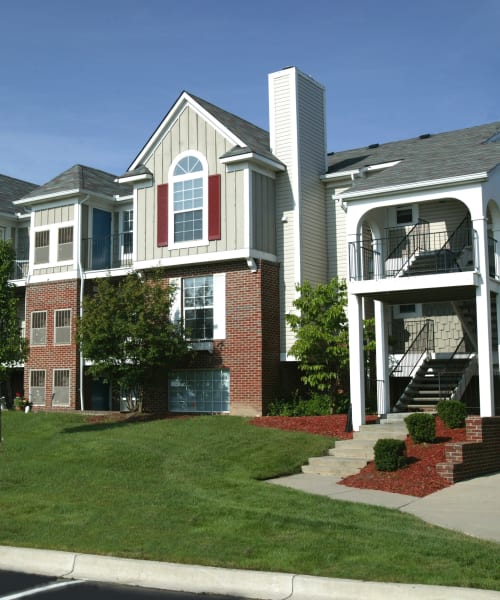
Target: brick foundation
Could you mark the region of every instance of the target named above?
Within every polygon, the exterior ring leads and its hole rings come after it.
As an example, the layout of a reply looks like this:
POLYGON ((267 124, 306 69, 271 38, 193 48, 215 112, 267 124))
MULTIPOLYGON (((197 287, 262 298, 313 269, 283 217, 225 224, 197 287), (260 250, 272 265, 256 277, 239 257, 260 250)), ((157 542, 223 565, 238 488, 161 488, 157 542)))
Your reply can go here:
POLYGON ((453 442, 445 444, 445 456, 446 462, 436 465, 436 469, 439 475, 449 482, 454 483, 481 475, 492 473, 500 471, 500 417, 487 417, 471 416, 466 419, 466 442, 453 442))

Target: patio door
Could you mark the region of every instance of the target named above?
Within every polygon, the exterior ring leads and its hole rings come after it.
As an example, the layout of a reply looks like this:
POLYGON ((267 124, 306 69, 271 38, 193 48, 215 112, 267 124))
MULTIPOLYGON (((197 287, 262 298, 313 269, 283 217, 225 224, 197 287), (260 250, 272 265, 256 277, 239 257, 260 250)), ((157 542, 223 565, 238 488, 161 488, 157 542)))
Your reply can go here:
POLYGON ((92 222, 92 269, 106 269, 111 267, 111 213, 93 207, 92 222))

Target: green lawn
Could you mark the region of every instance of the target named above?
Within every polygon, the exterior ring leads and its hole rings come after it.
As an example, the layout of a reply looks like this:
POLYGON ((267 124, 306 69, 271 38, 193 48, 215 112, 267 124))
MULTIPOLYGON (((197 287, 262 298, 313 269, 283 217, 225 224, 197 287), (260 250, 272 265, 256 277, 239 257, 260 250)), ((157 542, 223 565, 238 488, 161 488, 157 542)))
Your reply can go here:
POLYGON ((426 583, 500 589, 500 545, 476 540, 426 524, 413 517, 391 510, 331 500, 268 484, 262 479, 297 471, 308 456, 325 452, 332 440, 312 435, 253 427, 240 417, 208 417, 129 423, 87 424, 81 415, 3 412, 3 442, 0 452, 0 544, 56 549, 177 562, 371 580, 426 583))

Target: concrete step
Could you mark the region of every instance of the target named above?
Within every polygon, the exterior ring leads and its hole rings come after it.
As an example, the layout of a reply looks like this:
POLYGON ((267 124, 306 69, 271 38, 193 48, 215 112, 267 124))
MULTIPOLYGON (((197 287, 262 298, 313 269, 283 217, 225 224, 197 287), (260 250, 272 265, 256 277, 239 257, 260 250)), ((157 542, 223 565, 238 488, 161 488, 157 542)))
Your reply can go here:
POLYGON ((340 458, 333 456, 325 456, 321 457, 311 457, 308 464, 302 466, 302 472, 323 475, 334 475, 340 477, 345 477, 356 473, 367 464, 367 460, 362 458, 340 458))
POLYGON ((373 440, 356 440, 345 440, 336 442, 335 447, 329 450, 329 455, 341 458, 363 458, 367 460, 373 460, 374 456, 373 448, 374 444, 373 440))
POLYGON ((397 413, 382 419, 380 424, 361 425, 360 432, 353 432, 353 439, 336 441, 334 448, 330 449, 327 456, 315 457, 310 458, 307 465, 302 466, 302 472, 330 476, 345 477, 356 473, 375 457, 373 448, 377 440, 383 438, 399 439, 404 440, 407 436, 407 429, 404 420, 409 413, 397 413))
POLYGON ((404 424, 366 425, 361 426, 359 431, 353 433, 353 440, 373 440, 374 442, 381 438, 406 439, 407 433, 406 425, 404 424))

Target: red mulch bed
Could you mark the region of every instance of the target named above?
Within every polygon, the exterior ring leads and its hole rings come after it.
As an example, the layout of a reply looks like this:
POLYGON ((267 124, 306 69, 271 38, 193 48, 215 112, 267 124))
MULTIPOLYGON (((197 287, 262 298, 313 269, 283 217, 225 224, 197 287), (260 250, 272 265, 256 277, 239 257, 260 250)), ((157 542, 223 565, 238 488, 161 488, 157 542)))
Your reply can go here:
MULTIPOLYGON (((344 478, 340 483, 352 487, 367 489, 371 489, 422 497, 451 485, 436 473, 435 464, 444 461, 444 446, 446 442, 455 441, 465 441, 465 428, 457 429, 447 429, 439 418, 436 418, 436 442, 431 444, 414 444, 408 436, 406 441, 407 455, 409 462, 407 466, 394 472, 386 472, 376 471, 373 460, 357 474, 344 478)), ((332 415, 330 416, 302 417, 260 417, 252 420, 251 423, 258 426, 300 431, 335 437, 339 439, 352 439, 352 433, 345 433, 347 415, 332 415)), ((368 417, 367 421, 375 419, 375 417, 368 417)))

